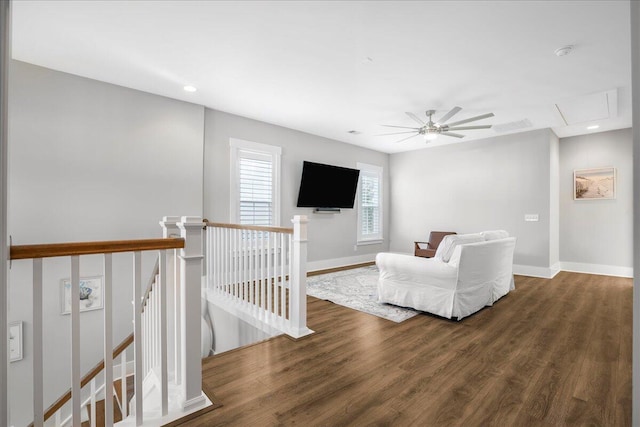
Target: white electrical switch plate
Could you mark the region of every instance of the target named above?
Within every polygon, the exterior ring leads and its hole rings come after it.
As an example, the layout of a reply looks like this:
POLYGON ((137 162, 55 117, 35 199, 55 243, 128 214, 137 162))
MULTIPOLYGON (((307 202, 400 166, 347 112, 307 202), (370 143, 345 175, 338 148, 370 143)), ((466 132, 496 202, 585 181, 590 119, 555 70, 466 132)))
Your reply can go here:
POLYGON ((530 222, 535 222, 539 221, 539 215, 537 214, 525 214, 525 221, 530 222))

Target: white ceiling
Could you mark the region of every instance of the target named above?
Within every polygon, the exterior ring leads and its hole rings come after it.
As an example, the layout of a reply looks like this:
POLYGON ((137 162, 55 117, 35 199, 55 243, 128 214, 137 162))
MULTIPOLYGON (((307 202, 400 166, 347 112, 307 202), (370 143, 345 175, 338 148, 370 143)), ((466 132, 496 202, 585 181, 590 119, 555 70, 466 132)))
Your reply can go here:
MULTIPOLYGON (((451 122, 492 111, 496 117, 471 124, 507 125, 527 119, 532 126, 499 134, 551 127, 561 137, 587 133, 592 121, 566 126, 555 104, 576 105, 603 97, 594 94, 612 90, 617 96, 617 116, 599 120, 599 131, 631 127, 630 1, 277 1, 19 1, 13 3, 13 57, 22 61, 189 102, 385 152, 394 152, 425 148, 425 141, 418 137, 396 144, 400 137, 375 136, 390 131, 380 124, 415 126, 405 111, 421 115, 428 109, 437 109, 436 118, 455 106, 464 108, 451 122), (574 45, 571 55, 556 57, 553 50, 565 45, 574 45), (193 85, 199 89, 194 93, 183 92, 183 85, 193 85), (350 135, 349 130, 361 131, 360 135, 350 135)), ((498 135, 495 129, 464 131, 466 141, 498 135)), ((440 136, 432 145, 461 142, 457 139, 440 136)))

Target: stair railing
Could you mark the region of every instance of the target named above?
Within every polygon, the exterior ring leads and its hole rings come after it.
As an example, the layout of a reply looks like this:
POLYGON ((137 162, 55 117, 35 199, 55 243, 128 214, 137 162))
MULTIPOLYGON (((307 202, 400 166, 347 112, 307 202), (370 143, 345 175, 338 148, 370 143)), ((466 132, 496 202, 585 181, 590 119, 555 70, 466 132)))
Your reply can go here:
MULTIPOLYGON (((113 352, 112 319, 113 253, 131 252, 133 260, 133 341, 123 342, 116 350, 123 354, 121 361, 123 376, 126 377, 126 348, 133 344, 134 398, 130 417, 135 417, 135 425, 143 425, 144 405, 143 379, 154 369, 160 381, 161 417, 151 420, 152 425, 167 416, 168 380, 168 325, 180 324, 182 330, 173 333, 171 354, 180 354, 179 364, 174 359, 172 366, 175 371, 174 384, 180 392, 179 408, 170 415, 176 419, 209 403, 201 388, 200 349, 200 290, 202 263, 201 247, 202 221, 199 217, 181 217, 174 225, 180 232, 180 237, 166 237, 161 239, 28 245, 11 245, 9 258, 13 261, 32 259, 33 277, 33 400, 34 426, 40 427, 67 402, 71 402, 71 424, 80 427, 82 405, 81 390, 84 385, 93 383, 93 409, 97 392, 93 379, 104 370, 104 385, 113 384, 113 359, 118 356, 113 352), (44 412, 43 317, 43 258, 69 256, 71 261, 71 390, 44 412), (103 272, 104 360, 82 378, 80 374, 80 256, 103 254, 103 272), (158 265, 144 295, 141 281, 142 251, 158 251, 158 265), (167 264, 175 279, 173 295, 180 295, 179 305, 173 306, 172 314, 180 321, 169 322, 167 318, 167 292, 168 285, 167 264), (172 261, 167 262, 168 252, 172 261)), ((113 426, 113 386, 105 386, 105 426, 113 426)), ((122 408, 126 413, 126 378, 122 379, 122 408)), ((56 415, 56 425, 63 422, 61 415, 56 415)), ((1 386, 8 389, 8 383, 1 386)))
POLYGON ((292 220, 294 228, 217 223, 207 222, 205 242, 206 250, 206 288, 211 298, 225 306, 233 305, 235 310, 245 314, 296 338, 313 333, 306 325, 306 296, 307 222, 306 216, 295 216, 292 220))

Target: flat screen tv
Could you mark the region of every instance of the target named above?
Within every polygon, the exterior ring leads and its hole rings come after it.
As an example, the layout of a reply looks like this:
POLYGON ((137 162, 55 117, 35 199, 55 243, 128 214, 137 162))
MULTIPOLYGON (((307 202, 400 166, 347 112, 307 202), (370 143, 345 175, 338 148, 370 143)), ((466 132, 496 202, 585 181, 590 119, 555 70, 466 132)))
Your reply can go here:
POLYGON ((304 161, 301 181, 297 204, 297 207, 330 208, 353 208, 356 194, 360 170, 304 161))

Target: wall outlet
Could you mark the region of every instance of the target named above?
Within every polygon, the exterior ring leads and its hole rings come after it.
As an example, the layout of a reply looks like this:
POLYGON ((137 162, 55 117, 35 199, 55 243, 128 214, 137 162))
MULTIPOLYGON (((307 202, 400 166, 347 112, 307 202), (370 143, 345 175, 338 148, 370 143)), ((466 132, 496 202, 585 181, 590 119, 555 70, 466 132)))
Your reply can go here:
POLYGON ((525 214, 524 219, 527 222, 535 222, 539 221, 539 215, 537 214, 525 214))
POLYGON ((353 250, 356 251, 357 251, 358 247, 357 243, 356 245, 353 246, 353 250))

